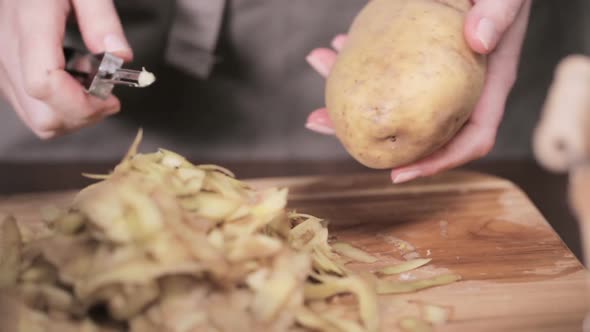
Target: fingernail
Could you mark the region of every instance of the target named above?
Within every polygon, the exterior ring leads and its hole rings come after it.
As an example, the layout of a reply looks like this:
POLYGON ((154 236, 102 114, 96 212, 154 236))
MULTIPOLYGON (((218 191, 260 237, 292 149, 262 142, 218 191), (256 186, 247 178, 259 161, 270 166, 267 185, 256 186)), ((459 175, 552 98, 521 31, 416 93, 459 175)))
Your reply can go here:
POLYGON ((315 132, 328 135, 333 135, 335 134, 335 130, 329 126, 325 126, 321 124, 308 122, 305 126, 308 129, 315 132))
POLYGON ((103 43, 104 42, 105 51, 108 52, 126 52, 130 49, 128 43, 119 36, 114 34, 109 34, 104 37, 103 43))
POLYGON ((497 38, 497 33, 495 25, 493 21, 487 18, 482 18, 478 24, 476 31, 477 37, 483 45, 486 50, 489 50, 492 44, 494 44, 497 38))
POLYGON ((403 172, 399 174, 394 178, 393 183, 397 184, 410 181, 420 176, 421 172, 419 170, 415 170, 413 171, 409 171, 403 172))
POLYGON ((328 76, 329 72, 329 68, 319 59, 316 57, 314 57, 313 53, 306 57, 307 62, 318 72, 322 75, 324 76, 328 76))

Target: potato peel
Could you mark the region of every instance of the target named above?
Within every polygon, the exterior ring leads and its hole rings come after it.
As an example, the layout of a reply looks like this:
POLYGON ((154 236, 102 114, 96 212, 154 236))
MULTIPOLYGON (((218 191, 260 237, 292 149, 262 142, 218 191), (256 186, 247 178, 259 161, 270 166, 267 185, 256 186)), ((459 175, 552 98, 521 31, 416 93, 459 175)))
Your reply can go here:
POLYGON ((427 322, 419 318, 415 317, 403 317, 399 322, 399 326, 403 332, 430 332, 434 331, 432 326, 427 322))
POLYGON ((423 266, 429 263, 433 259, 429 258, 422 258, 418 259, 414 259, 395 265, 386 267, 379 270, 378 273, 384 275, 392 275, 399 274, 411 271, 423 266))
POLYGON ((424 319, 434 326, 438 326, 446 324, 450 318, 451 313, 451 309, 447 307, 440 306, 431 304, 423 304, 422 309, 424 319))
POLYGON ((4 219, 0 225, 0 289, 13 286, 16 284, 19 273, 18 273, 21 261, 22 251, 22 242, 20 233, 15 218, 10 216, 4 219))
POLYGON ((359 262, 366 263, 375 263, 378 259, 372 255, 366 252, 347 243, 341 242, 336 242, 331 245, 333 250, 337 253, 344 256, 359 262))
MULTIPOLYGON (((377 293, 403 293, 449 283, 460 279, 454 275, 407 283, 398 283, 380 279, 374 275, 355 272, 345 267, 342 257, 369 264, 377 261, 376 257, 346 243, 329 244, 328 222, 312 215, 287 210, 288 188, 255 189, 236 178, 233 172, 218 165, 195 165, 179 154, 163 149, 142 155, 138 150, 144 132, 140 130, 125 156, 108 175, 90 176, 98 181, 82 189, 68 206, 45 213, 51 234, 23 243, 15 219, 8 218, 0 226, 0 287, 15 294, 17 317, 15 332, 44 331, 142 332, 159 331, 181 332, 196 331, 268 331, 272 332, 319 331, 377 332, 380 327, 377 293), (342 295, 353 299, 352 304, 333 300, 342 295), (104 312, 100 319, 89 314, 98 310, 104 312)), ((407 262, 401 266, 386 268, 383 274, 398 273, 428 262, 407 262)), ((441 321, 440 312, 431 310, 435 321, 441 321)))
POLYGON ((454 274, 445 274, 430 278, 411 281, 394 281, 381 279, 377 281, 377 293, 381 295, 390 294, 397 294, 414 292, 428 288, 439 286, 447 285, 455 282, 461 280, 461 276, 454 274))

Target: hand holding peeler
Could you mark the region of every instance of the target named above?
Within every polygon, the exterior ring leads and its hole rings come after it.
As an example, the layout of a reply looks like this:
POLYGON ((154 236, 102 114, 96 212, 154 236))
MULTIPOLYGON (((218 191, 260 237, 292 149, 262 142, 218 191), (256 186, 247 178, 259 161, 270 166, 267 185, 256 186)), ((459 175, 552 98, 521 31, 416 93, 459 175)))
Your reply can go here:
POLYGON ((155 80, 155 76, 144 69, 140 71, 127 69, 123 69, 124 60, 109 52, 97 54, 88 53, 71 47, 63 47, 66 63, 65 70, 82 84, 85 88, 86 92, 99 98, 105 99, 109 96, 116 85, 120 85, 130 87, 145 87, 151 85, 155 80))

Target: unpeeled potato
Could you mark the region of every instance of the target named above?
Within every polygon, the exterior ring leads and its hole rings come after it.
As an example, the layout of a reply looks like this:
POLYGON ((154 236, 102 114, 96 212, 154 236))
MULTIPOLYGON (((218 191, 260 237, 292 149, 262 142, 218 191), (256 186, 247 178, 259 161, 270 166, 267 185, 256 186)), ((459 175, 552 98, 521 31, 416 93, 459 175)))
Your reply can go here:
POLYGON ((371 0, 355 19, 350 29, 348 40, 341 52, 327 80, 326 93, 326 104, 338 138, 346 149, 357 161, 371 168, 381 169, 397 167, 413 162, 430 154, 448 142, 468 120, 482 91, 486 70, 486 58, 472 51, 463 36, 465 15, 472 3, 468 0, 371 0))

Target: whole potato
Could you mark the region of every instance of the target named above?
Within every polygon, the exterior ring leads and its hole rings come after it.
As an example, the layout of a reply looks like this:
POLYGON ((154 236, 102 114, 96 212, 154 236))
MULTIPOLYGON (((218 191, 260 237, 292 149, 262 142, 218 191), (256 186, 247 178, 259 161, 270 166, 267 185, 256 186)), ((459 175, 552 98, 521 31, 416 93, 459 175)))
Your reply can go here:
POLYGON ((463 32, 465 14, 471 7, 470 0, 371 0, 355 19, 350 29, 348 40, 341 52, 327 80, 326 93, 326 103, 336 134, 348 152, 358 161, 368 167, 378 169, 398 167, 413 162, 430 154, 448 142, 468 120, 481 93, 484 84, 486 68, 486 58, 473 52, 466 41, 463 32))

